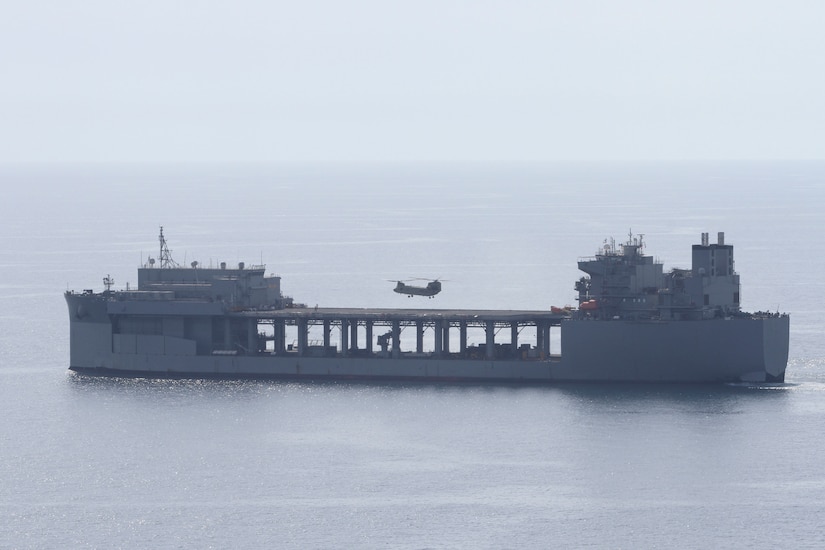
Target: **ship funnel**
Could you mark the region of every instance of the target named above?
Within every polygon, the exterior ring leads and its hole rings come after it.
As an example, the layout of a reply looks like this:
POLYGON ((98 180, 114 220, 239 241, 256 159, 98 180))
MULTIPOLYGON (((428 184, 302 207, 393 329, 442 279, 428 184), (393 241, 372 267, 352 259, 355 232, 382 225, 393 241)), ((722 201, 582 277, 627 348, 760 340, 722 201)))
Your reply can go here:
POLYGON ((701 235, 701 245, 707 247, 709 244, 709 234, 703 232, 701 235))
POLYGON ((245 266, 245 263, 243 262, 239 262, 238 267, 239 270, 243 270, 245 266))
POLYGON ((723 242, 725 241, 724 236, 724 232, 718 232, 718 245, 722 245, 726 244, 723 242))
POLYGON ((226 262, 221 262, 220 264, 220 268, 223 270, 227 269, 226 268, 226 262))

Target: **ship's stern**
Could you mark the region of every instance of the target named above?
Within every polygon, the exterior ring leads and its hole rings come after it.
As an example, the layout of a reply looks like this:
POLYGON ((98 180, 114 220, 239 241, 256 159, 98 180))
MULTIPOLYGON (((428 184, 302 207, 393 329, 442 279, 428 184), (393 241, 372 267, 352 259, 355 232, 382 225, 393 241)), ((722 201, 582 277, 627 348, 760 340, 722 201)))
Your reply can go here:
POLYGON ((86 291, 82 293, 66 292, 65 297, 67 303, 70 323, 70 360, 69 369, 86 369, 108 367, 111 359, 112 345, 112 330, 111 321, 107 311, 107 301, 104 296, 86 291))
POLYGON ((763 352, 765 368, 765 382, 784 382, 785 375, 789 354, 789 315, 777 315, 763 318, 763 352))

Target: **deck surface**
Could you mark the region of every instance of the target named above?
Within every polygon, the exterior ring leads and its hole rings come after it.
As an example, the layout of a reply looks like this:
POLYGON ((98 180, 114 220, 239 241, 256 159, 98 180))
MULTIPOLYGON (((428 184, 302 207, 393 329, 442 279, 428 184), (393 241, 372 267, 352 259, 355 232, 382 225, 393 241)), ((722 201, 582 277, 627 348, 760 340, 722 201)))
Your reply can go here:
POLYGON ((541 322, 556 326, 567 316, 544 310, 499 310, 433 309, 363 308, 314 308, 291 308, 276 310, 248 310, 233 312, 232 316, 251 317, 259 319, 282 320, 338 320, 384 322, 392 321, 411 322, 422 321, 426 323, 438 321, 463 322, 470 324, 481 324, 491 321, 497 323, 534 323, 541 322))

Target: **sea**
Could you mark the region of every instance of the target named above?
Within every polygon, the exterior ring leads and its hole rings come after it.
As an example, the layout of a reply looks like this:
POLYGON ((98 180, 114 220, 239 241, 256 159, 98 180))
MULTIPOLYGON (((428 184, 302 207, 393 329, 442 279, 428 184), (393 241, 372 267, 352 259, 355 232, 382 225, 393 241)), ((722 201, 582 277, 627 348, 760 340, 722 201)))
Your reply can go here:
POLYGON ((0 164, 3 198, 0 202, 0 548, 634 548, 825 548, 825 162, 704 162, 281 164, 0 164), (790 356, 785 384, 747 385, 564 384, 541 386, 122 379, 81 376, 69 371, 68 314, 63 295, 66 290, 103 289, 103 277, 113 278, 115 289, 137 285, 137 267, 158 256, 161 225, 174 260, 182 265, 261 264, 282 277, 282 291, 302 303, 319 306, 538 309, 574 304, 578 259, 594 255, 606 243, 642 236, 647 252, 669 267, 690 267, 691 248, 705 231, 734 245, 744 310, 790 313, 790 356), (441 279, 444 290, 432 300, 393 293, 395 280, 441 279))

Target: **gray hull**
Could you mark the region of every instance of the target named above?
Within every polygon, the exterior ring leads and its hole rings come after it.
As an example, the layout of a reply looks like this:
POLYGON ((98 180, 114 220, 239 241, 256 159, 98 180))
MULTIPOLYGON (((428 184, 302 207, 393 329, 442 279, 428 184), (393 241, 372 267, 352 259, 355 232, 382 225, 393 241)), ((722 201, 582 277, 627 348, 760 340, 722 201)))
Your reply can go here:
POLYGON ((562 323, 562 363, 553 372, 555 379, 621 381, 684 382, 725 381, 783 382, 788 356, 789 316, 665 322, 572 320, 562 323))
POLYGON ((92 296, 67 295, 71 319, 71 369, 85 374, 195 378, 208 377, 337 380, 541 383, 570 381, 649 382, 779 382, 783 380, 788 354, 788 316, 667 322, 568 320, 561 324, 561 355, 534 359, 476 359, 420 357, 402 353, 398 358, 375 355, 368 357, 308 357, 295 354, 217 355, 198 355, 195 340, 163 335, 130 335, 114 334, 105 301, 92 296))

